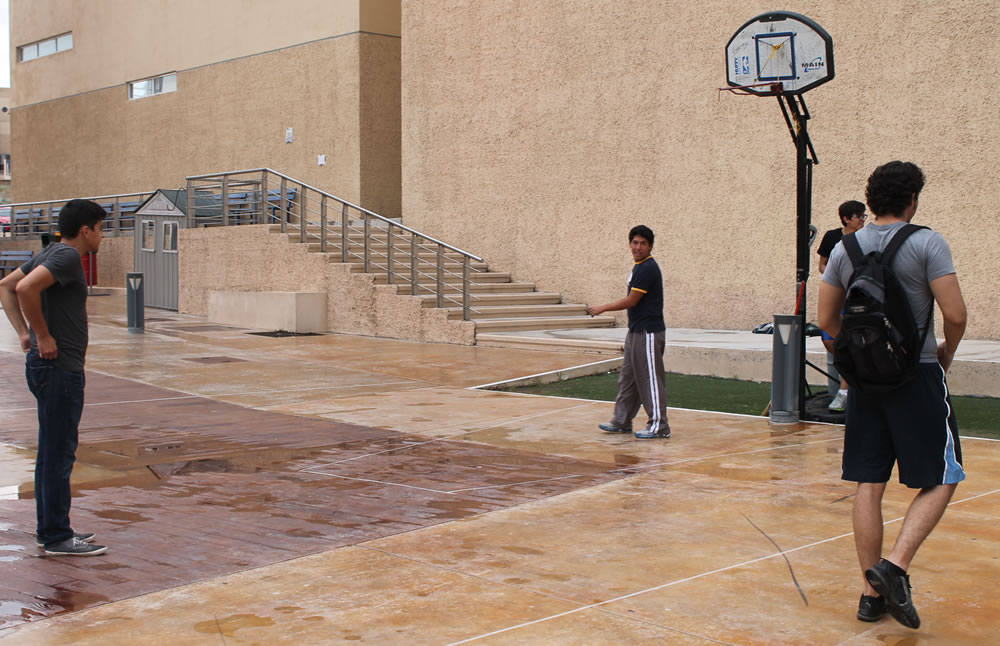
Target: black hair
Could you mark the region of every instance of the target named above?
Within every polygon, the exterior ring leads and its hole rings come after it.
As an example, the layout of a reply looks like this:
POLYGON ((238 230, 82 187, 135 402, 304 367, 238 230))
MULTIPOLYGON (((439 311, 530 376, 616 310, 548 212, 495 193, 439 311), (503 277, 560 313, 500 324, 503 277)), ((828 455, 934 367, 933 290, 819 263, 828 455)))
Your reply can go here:
POLYGON ((904 210, 910 205, 913 198, 919 195, 925 184, 925 176, 919 167, 910 162, 892 161, 875 169, 869 178, 866 189, 866 199, 871 210, 876 216, 889 215, 901 216, 904 210))
POLYGON ((650 228, 644 225, 638 225, 630 229, 628 239, 630 243, 634 237, 639 236, 647 240, 652 248, 654 244, 654 233, 650 228))
POLYGON ((839 216, 842 224, 846 225, 851 216, 863 214, 865 210, 865 204, 855 200, 850 200, 840 205, 839 210, 839 216))
POLYGON ((107 213, 103 207, 92 201, 81 199, 73 199, 65 204, 60 210, 58 219, 59 231, 63 239, 71 239, 76 237, 82 227, 87 226, 93 229, 98 223, 107 217, 107 213))

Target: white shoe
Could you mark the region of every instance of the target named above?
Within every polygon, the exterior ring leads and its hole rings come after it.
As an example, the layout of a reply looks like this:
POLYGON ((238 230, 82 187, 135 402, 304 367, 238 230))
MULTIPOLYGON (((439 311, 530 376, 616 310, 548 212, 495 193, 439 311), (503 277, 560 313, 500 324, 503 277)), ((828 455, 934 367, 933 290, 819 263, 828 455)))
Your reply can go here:
POLYGON ((838 392, 838 393, 831 402, 828 406, 828 410, 835 412, 844 412, 846 408, 847 394, 838 392))

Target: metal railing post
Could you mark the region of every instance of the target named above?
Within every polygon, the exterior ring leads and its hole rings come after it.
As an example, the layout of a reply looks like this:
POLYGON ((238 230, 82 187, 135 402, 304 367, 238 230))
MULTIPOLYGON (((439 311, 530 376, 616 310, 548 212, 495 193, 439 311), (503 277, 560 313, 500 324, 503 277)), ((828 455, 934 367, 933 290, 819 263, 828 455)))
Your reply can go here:
POLYGON ((463 320, 467 321, 470 320, 470 307, 469 303, 470 299, 469 279, 470 267, 470 261, 468 256, 463 255, 462 278, 462 302, 463 320))
POLYGON ((34 213, 35 209, 34 204, 30 204, 28 210, 28 228, 27 233, 29 236, 35 234, 35 215, 34 213))
POLYGON ((327 251, 327 194, 321 194, 320 217, 320 249, 322 253, 327 251))
POLYGON ((229 226, 229 189, 228 191, 229 183, 229 174, 222 174, 221 186, 222 212, 222 226, 229 226))
POLYGON ((437 307, 440 308, 444 306, 444 247, 438 243, 437 248, 437 255, 436 264, 437 274, 436 278, 437 288, 437 307))
POLYGON ((287 221, 288 217, 287 208, 287 180, 283 175, 280 184, 280 194, 278 202, 281 214, 280 229, 281 233, 287 233, 287 221))
POLYGON ((118 237, 121 232, 121 216, 120 201, 117 196, 114 201, 112 209, 113 227, 113 233, 114 237, 118 237))
POLYGON ((261 173, 259 200, 258 205, 259 223, 270 223, 269 219, 266 215, 268 212, 268 169, 263 169, 261 173))
POLYGON ((411 232, 411 258, 410 269, 411 291, 411 295, 417 295, 419 290, 418 288, 417 273, 418 251, 417 235, 411 232))
POLYGON ((349 260, 349 239, 348 226, 349 222, 348 215, 348 206, 345 202, 342 207, 341 220, 341 240, 342 262, 346 264, 349 260))
POLYGON ((308 220, 306 217, 306 200, 307 196, 305 187, 300 184, 299 196, 298 194, 299 204, 299 217, 300 239, 300 243, 305 243, 307 239, 307 230, 308 220))
POLYGON ((387 257, 388 279, 388 284, 394 284, 394 274, 393 265, 394 261, 393 244, 393 226, 391 222, 387 226, 386 232, 387 240, 387 257))
POLYGON ((364 272, 369 274, 370 270, 370 218, 367 217, 366 214, 362 213, 363 221, 363 234, 364 248, 363 252, 364 264, 364 272))
MULTIPOLYGON (((193 180, 188 179, 186 183, 186 194, 187 228, 194 228, 195 224, 195 200, 194 193, 195 189, 193 180)), ((138 234, 138 228, 135 227, 133 235, 138 234)))

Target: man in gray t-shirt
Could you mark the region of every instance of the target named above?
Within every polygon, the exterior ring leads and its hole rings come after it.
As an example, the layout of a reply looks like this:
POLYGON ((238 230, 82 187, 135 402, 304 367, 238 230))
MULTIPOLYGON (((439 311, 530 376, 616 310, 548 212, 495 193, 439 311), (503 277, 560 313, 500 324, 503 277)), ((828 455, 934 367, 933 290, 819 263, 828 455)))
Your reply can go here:
MULTIPOLYGON (((957 425, 948 394, 946 375, 965 330, 967 313, 948 245, 940 234, 926 229, 915 232, 901 244, 891 266, 907 297, 915 320, 922 330, 936 300, 944 320, 945 341, 936 344, 932 317, 916 378, 889 392, 875 394, 851 387, 847 400, 842 479, 858 482, 853 513, 855 544, 864 582, 857 619, 876 622, 886 611, 906 627, 917 628, 921 622, 912 601, 907 570, 917 551, 944 512, 959 482, 965 479, 957 425), (911 503, 892 551, 882 559, 883 525, 881 503, 893 466, 897 466, 900 483, 920 491, 911 503)), ((869 178, 865 196, 876 221, 854 234, 864 254, 884 250, 893 236, 914 217, 924 182, 923 172, 914 164, 896 161, 877 168, 869 178)), ((834 248, 822 279, 818 311, 820 327, 836 338, 842 325, 841 312, 854 268, 842 242, 834 248)))
POLYGON ((92 544, 95 534, 73 532, 69 517, 71 498, 70 478, 79 437, 78 428, 83 409, 85 383, 84 364, 88 341, 88 326, 86 308, 87 289, 81 262, 82 254, 97 251, 103 238, 104 209, 93 201, 71 200, 59 212, 59 226, 63 241, 51 245, 0 281, 0 297, 6 316, 18 334, 21 346, 26 353, 26 376, 29 388, 37 400, 39 424, 34 486, 36 506, 36 542, 50 556, 88 556, 104 553, 108 547, 92 544))

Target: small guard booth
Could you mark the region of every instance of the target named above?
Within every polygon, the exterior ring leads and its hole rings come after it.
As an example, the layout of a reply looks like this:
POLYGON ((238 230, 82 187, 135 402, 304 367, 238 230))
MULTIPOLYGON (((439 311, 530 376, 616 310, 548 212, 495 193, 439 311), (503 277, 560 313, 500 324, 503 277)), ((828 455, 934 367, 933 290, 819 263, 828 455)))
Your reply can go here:
POLYGON ((178 229, 186 227, 186 191, 182 189, 172 190, 160 189, 139 206, 135 214, 134 247, 134 271, 143 273, 145 306, 177 311, 178 307, 178 229))

